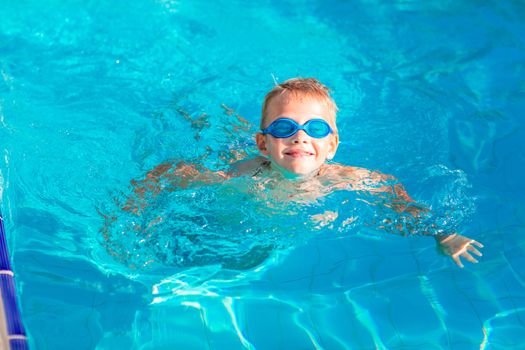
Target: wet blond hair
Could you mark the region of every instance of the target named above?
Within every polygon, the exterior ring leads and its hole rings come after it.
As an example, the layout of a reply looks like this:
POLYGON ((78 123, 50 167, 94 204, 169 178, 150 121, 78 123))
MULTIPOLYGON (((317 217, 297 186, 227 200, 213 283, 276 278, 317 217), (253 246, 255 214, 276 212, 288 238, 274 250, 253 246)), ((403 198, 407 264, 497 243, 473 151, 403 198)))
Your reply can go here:
POLYGON ((336 118, 336 114, 338 109, 336 103, 330 95, 330 89, 315 78, 298 78, 300 77, 287 80, 284 82, 276 85, 265 96, 262 109, 262 116, 260 125, 261 129, 266 127, 265 120, 269 117, 267 116, 269 105, 272 99, 277 96, 286 93, 292 98, 312 98, 326 105, 330 115, 327 118, 331 125, 335 133, 337 133, 336 118))

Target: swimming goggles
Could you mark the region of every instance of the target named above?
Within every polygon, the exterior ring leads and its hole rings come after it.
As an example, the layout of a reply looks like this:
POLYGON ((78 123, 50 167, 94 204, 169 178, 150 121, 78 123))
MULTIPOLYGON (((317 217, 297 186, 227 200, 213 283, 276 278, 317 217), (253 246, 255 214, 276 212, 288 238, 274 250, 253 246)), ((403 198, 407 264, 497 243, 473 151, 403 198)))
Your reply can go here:
POLYGON ((293 136, 300 130, 304 130, 309 137, 318 138, 323 138, 334 132, 333 131, 329 124, 324 119, 314 119, 308 120, 305 124, 301 125, 289 118, 279 118, 271 123, 267 128, 261 130, 263 135, 269 134, 276 138, 287 138, 293 136))

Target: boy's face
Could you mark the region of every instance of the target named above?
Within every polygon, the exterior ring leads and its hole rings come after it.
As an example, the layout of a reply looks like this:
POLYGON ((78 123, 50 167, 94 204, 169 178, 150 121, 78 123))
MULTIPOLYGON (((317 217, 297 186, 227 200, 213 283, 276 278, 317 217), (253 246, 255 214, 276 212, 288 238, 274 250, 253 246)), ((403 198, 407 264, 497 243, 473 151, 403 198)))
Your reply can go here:
MULTIPOLYGON (((258 133, 256 139, 260 152, 271 159, 272 165, 282 172, 298 175, 307 175, 319 170, 323 163, 334 156, 338 145, 338 135, 330 134, 323 138, 314 138, 310 136, 303 130, 299 130, 297 133, 287 138, 276 138, 269 134, 265 135, 258 133)), ((272 98, 268 106, 267 117, 264 123, 265 128, 277 119, 287 117, 302 125, 312 119, 323 119, 330 124, 329 112, 326 106, 315 98, 290 96, 285 93, 272 98)))

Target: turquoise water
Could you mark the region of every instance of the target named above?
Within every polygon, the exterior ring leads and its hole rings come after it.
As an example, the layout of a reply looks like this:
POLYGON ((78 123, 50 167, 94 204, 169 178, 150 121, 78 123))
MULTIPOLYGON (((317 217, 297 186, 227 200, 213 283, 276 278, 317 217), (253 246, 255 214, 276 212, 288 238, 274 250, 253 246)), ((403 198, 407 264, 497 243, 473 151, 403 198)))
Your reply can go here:
POLYGON ((525 6, 519 2, 311 1, 143 1, 0 1, 0 195, 23 318, 34 349, 525 349, 524 203, 525 186, 521 177, 525 162, 523 112, 525 108, 525 6), (274 199, 247 198, 238 188, 250 184, 238 183, 165 193, 151 202, 140 222, 118 208, 132 193, 130 180, 139 179, 159 163, 180 159, 220 170, 227 166, 233 149, 248 156, 256 154, 252 135, 256 130, 262 98, 275 82, 296 76, 315 76, 332 88, 340 109, 338 124, 342 142, 334 161, 394 174, 416 200, 432 208, 436 221, 486 244, 480 263, 460 269, 435 251, 433 238, 390 235, 369 224, 388 214, 359 200, 360 194, 338 193, 320 200, 284 204, 274 199), (334 225, 320 228, 308 219, 323 210, 340 212, 334 225), (146 226, 158 216, 163 218, 146 241, 135 225, 146 226), (103 215, 118 217, 105 232, 103 215))

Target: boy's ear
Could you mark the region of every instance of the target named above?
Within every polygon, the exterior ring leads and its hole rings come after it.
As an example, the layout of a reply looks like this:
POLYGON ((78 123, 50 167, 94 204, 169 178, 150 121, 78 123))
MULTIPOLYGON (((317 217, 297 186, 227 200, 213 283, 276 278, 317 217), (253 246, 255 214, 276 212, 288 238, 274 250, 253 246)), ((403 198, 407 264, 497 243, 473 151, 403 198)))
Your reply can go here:
POLYGON ((327 157, 328 161, 329 160, 333 159, 336 153, 339 143, 339 139, 338 134, 335 134, 331 139, 329 146, 329 151, 327 157))
POLYGON ((256 140, 257 146, 262 155, 263 155, 267 156, 269 153, 267 149, 266 138, 266 136, 261 133, 257 133, 256 136, 256 140))

